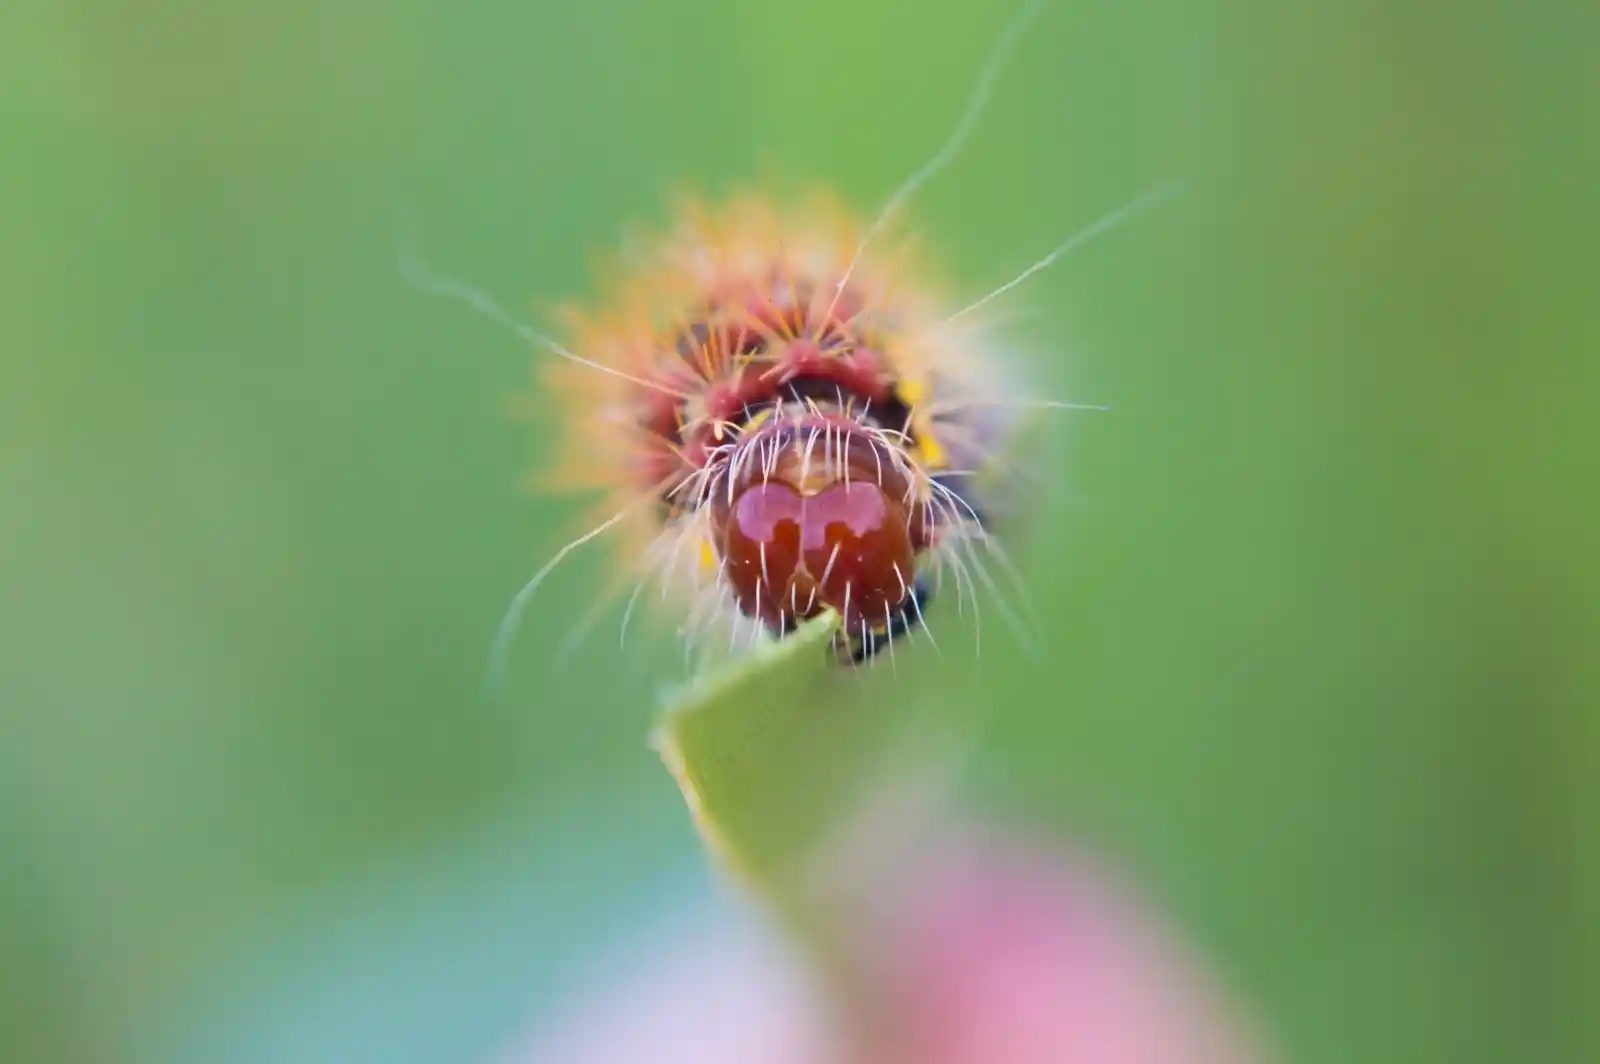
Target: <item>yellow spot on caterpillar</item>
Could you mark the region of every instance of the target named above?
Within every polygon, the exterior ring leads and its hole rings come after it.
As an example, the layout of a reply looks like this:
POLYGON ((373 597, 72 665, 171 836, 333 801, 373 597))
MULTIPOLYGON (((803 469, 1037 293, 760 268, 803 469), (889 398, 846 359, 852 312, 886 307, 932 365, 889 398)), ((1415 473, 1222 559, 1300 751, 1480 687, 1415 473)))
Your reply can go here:
POLYGON ((947 458, 945 450, 932 431, 930 419, 922 415, 922 406, 928 394, 927 382, 919 377, 906 377, 899 382, 897 389, 899 397, 909 407, 911 425, 917 439, 916 452, 919 463, 926 469, 939 469, 946 464, 947 458))
POLYGON ((917 450, 920 456, 920 463, 926 469, 942 469, 947 463, 946 452, 935 436, 930 432, 927 423, 917 426, 917 450))
POLYGON ((902 401, 914 411, 922 405, 927 395, 927 389, 926 382, 920 378, 907 376, 898 383, 897 390, 902 401))

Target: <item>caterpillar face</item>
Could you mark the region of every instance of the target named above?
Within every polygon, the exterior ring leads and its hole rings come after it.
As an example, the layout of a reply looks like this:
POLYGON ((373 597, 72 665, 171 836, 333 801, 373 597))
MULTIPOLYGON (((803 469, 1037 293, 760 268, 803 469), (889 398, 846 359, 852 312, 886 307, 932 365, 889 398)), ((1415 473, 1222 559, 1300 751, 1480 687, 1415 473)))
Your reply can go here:
POLYGON ((852 260, 862 232, 831 205, 780 213, 763 201, 747 197, 720 211, 690 207, 678 229, 637 249, 609 300, 609 314, 570 317, 573 348, 600 357, 617 372, 605 376, 562 364, 552 378, 567 430, 569 481, 607 486, 615 497, 648 496, 623 555, 666 570, 666 579, 700 603, 689 611, 707 628, 720 612, 780 635, 828 609, 842 618, 835 650, 841 661, 861 661, 921 622, 922 609, 950 565, 963 565, 961 547, 985 533, 973 504, 945 475, 980 465, 998 442, 993 355, 941 323, 948 310, 904 246, 865 265, 852 260))
POLYGON ((777 632, 830 608, 838 613, 849 632, 890 624, 909 605, 918 554, 929 547, 929 527, 915 501, 916 490, 902 470, 899 454, 856 423, 819 412, 786 417, 748 443, 735 445, 712 480, 712 540, 739 610, 777 632), (728 482, 726 497, 718 492, 718 481, 728 482))

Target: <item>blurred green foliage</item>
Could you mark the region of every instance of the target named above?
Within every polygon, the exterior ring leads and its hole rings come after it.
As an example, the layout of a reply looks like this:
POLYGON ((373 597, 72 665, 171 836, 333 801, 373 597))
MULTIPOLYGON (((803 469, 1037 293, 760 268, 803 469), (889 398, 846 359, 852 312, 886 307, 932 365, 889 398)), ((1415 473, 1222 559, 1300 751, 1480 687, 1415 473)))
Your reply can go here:
MULTIPOLYGON (((586 292, 586 261, 683 184, 722 188, 766 173, 828 181, 869 210, 945 136, 1005 10, 975 3, 506 3, 53 4, 25 0, 0 12, 0 863, 0 1057, 21 1062, 129 1060, 193 1021, 198 989, 297 926, 309 898, 402 855, 425 853, 509 806, 536 851, 607 809, 647 854, 692 853, 692 834, 657 831, 679 800, 644 742, 655 687, 677 661, 670 645, 620 652, 606 624, 563 665, 555 652, 597 587, 598 552, 562 569, 528 618, 507 700, 479 699, 483 657, 505 599, 578 519, 569 501, 520 498, 513 485, 546 440, 501 417, 499 398, 523 384, 530 355, 501 329, 399 282, 395 218, 409 216, 430 258, 519 306, 586 292)), ((1592 4, 1156 2, 1058 5, 1023 46, 962 162, 921 194, 913 211, 961 281, 980 293, 1110 207, 1173 175, 1194 180, 1191 197, 1073 257, 1011 299, 1051 388, 1116 410, 1074 419, 1036 461, 1049 502, 1019 547, 1048 646, 1036 660, 987 620, 982 655, 902 662, 904 690, 959 690, 993 712, 991 768, 1020 815, 1073 829, 1131 861, 1269 1021, 1292 1058, 1316 1063, 1594 1060, 1600 791, 1597 473, 1600 27, 1592 4)), ((968 636, 948 605, 935 618, 947 646, 968 636)))

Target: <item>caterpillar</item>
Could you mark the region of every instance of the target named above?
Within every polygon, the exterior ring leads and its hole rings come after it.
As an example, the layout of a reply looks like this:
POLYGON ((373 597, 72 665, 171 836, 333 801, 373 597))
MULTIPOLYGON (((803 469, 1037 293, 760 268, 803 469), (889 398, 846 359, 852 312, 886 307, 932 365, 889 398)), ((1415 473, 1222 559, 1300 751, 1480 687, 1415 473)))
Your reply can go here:
POLYGON ((851 265, 863 231, 821 194, 787 213, 752 193, 716 209, 686 204, 680 225, 640 252, 601 315, 569 315, 574 347, 628 373, 623 379, 567 362, 550 365, 544 387, 563 411, 565 453, 558 484, 607 491, 619 513, 634 498, 648 498, 619 540, 622 555, 670 573, 711 618, 730 611, 778 637, 827 609, 841 619, 833 651, 842 663, 862 663, 924 621, 923 612, 947 571, 967 591, 985 570, 973 549, 988 533, 976 501, 963 485, 1002 444, 1010 396, 997 383, 993 357, 944 320, 948 311, 904 249, 851 265))
POLYGON ((557 357, 544 361, 534 408, 557 415, 561 452, 540 487, 602 496, 592 528, 560 550, 519 592, 506 612, 491 657, 491 683, 498 683, 520 615, 540 583, 570 552, 607 533, 617 542, 619 594, 632 582, 623 628, 652 575, 691 645, 717 627, 780 638, 827 610, 839 618, 830 652, 843 666, 866 663, 913 631, 927 632, 925 611, 949 578, 959 598, 975 603, 981 587, 996 589, 985 558, 1004 559, 977 488, 1007 450, 1026 408, 1083 406, 1031 398, 1018 376, 1019 362, 997 342, 981 313, 994 299, 1121 222, 1177 194, 1179 185, 1160 187, 1103 216, 999 287, 966 304, 950 298, 909 236, 891 227, 914 192, 958 156, 1014 46, 1047 4, 1029 0, 994 45, 958 124, 938 152, 906 180, 866 225, 824 191, 784 205, 754 191, 718 203, 684 200, 673 225, 636 243, 617 265, 593 306, 564 309, 560 340, 518 323, 480 292, 408 260, 414 285, 472 303, 557 357))

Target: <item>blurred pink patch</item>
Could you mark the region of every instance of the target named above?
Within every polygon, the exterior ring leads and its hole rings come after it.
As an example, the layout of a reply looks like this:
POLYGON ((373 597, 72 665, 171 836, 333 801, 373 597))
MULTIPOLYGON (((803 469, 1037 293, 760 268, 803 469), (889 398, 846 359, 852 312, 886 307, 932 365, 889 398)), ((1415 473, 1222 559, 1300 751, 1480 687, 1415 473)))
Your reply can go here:
POLYGON ((924 870, 899 913, 887 917, 888 947, 880 963, 893 1003, 878 1059, 901 1064, 1238 1064, 1259 1059, 1199 968, 1134 900, 1088 860, 989 842, 950 849, 924 870))
POLYGON ((846 1051, 781 953, 743 927, 689 928, 667 946, 619 958, 619 979, 595 985, 555 1029, 512 1058, 518 1064, 675 1064, 680 1061, 702 1064, 1257 1064, 1262 1059, 1196 963, 1132 898, 1089 860, 986 839, 951 845, 907 873, 904 888, 875 897, 851 923, 875 997, 872 1032, 846 1051))

